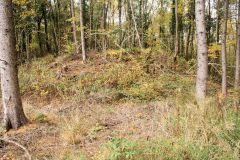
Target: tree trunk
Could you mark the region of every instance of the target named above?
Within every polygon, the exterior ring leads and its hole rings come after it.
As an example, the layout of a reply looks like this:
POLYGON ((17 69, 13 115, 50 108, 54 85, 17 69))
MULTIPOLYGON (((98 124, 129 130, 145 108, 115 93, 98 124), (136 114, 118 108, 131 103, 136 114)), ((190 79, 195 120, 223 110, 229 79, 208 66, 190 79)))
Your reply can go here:
POLYGON ((25 37, 26 51, 27 60, 28 62, 30 58, 29 53, 29 35, 27 27, 25 29, 25 37))
POLYGON ((84 63, 86 61, 86 57, 85 42, 84 27, 83 12, 82 4, 82 0, 80 0, 80 21, 81 33, 81 37, 82 51, 82 57, 84 59, 82 59, 84 63))
POLYGON ((121 24, 122 20, 122 0, 118 0, 118 4, 119 16, 119 46, 121 46, 122 36, 122 22, 121 24))
POLYGON ((75 21, 75 17, 74 4, 74 0, 70 0, 71 9, 72 23, 73 35, 73 39, 75 46, 75 50, 76 54, 79 54, 79 47, 77 39, 76 25, 75 21))
POLYGON ((50 3, 50 12, 49 10, 50 17, 51 23, 52 21, 53 36, 55 47, 56 48, 54 53, 54 57, 55 56, 59 55, 60 49, 59 41, 58 38, 55 24, 53 11, 52 6, 50 3))
POLYGON ((43 56, 44 55, 43 51, 44 52, 42 45, 41 34, 41 24, 42 18, 38 18, 37 23, 37 29, 38 41, 40 50, 40 54, 38 55, 43 56))
POLYGON ((14 29, 13 20, 13 15, 12 0, 0 0, 0 53, 0 61, 1 79, 2 97, 4 112, 4 121, 5 127, 7 131, 12 128, 13 129, 17 129, 23 125, 27 124, 27 119, 25 115, 22 107, 22 103, 20 95, 18 80, 18 74, 16 61, 17 61, 16 45, 14 29))
POLYGON ((103 10, 102 15, 103 13, 102 18, 103 16, 102 21, 102 28, 104 31, 104 33, 102 37, 102 44, 103 52, 106 52, 106 37, 105 33, 106 25, 106 4, 105 0, 104 0, 103 5, 103 10))
POLYGON ((51 48, 49 44, 48 31, 47 14, 46 16, 47 12, 46 14, 46 4, 42 4, 44 5, 42 8, 43 16, 44 20, 44 24, 45 28, 44 27, 45 33, 45 42, 46 40, 45 44, 47 49, 48 54, 49 53, 51 52, 51 48))
POLYGON ((89 27, 90 27, 89 30, 90 30, 89 33, 90 31, 89 40, 89 46, 92 50, 93 46, 93 38, 92 34, 93 26, 93 15, 94 5, 93 0, 90 0, 90 20, 89 24, 90 22, 89 27))
POLYGON ((222 58, 222 94, 226 95, 227 93, 227 69, 226 62, 227 64, 226 55, 226 40, 227 28, 228 12, 228 8, 229 4, 228 0, 225 0, 224 5, 224 17, 223 22, 222 39, 222 52, 221 50, 222 58))
POLYGON ((208 63, 207 44, 206 30, 205 15, 205 0, 196 0, 195 6, 196 16, 196 20, 197 40, 197 55, 198 67, 197 71, 196 88, 196 98, 198 102, 199 103, 200 103, 205 99, 206 95, 207 87, 208 67, 208 63))
POLYGON ((189 48, 190 40, 191 32, 192 24, 190 23, 189 25, 187 37, 186 45, 186 49, 185 56, 186 60, 189 60, 189 48))
POLYGON ((176 64, 178 51, 179 47, 178 49, 178 0, 175 0, 175 17, 176 21, 175 30, 175 48, 174 63, 174 68, 176 71, 176 64))
POLYGON ((239 87, 240 70, 240 0, 238 0, 238 16, 237 31, 237 42, 236 46, 237 44, 236 49, 236 64, 235 79, 235 83, 234 85, 235 89, 239 87))
POLYGON ((143 48, 142 46, 141 39, 138 31, 137 26, 135 15, 133 8, 132 0, 130 0, 130 9, 131 7, 132 16, 133 20, 136 33, 137 38, 138 40, 139 46, 141 49, 141 53, 143 48))

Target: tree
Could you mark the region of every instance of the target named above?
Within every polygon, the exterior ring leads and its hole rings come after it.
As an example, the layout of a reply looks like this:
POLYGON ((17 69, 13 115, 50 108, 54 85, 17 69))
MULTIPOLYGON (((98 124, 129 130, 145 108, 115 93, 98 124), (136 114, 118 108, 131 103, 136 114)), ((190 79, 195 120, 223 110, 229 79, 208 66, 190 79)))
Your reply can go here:
POLYGON ((72 23, 73 34, 73 38, 75 45, 75 50, 76 54, 79 54, 79 47, 77 39, 76 25, 75 20, 75 15, 74 4, 74 0, 70 0, 71 9, 72 23))
POLYGON ((82 54, 83 62, 87 61, 86 60, 86 56, 85 43, 84 28, 83 12, 82 1, 82 0, 80 0, 80 20, 81 34, 81 38, 82 50, 82 54))
POLYGON ((197 41, 197 58, 198 66, 197 70, 196 89, 196 98, 198 102, 200 102, 205 99, 206 95, 207 87, 208 67, 208 63, 207 44, 206 30, 205 17, 205 0, 196 0, 195 6, 196 16, 196 21, 197 41))
POLYGON ((142 44, 140 36, 138 31, 137 26, 135 15, 133 8, 132 0, 130 0, 130 4, 132 15, 133 20, 136 33, 138 40, 139 46, 141 49, 142 52, 142 44))
POLYGON ((16 45, 14 28, 13 21, 13 15, 12 0, 0 0, 0 53, 0 61, 1 79, 2 97, 4 112, 4 121, 5 127, 7 131, 12 128, 17 130, 21 126, 27 124, 27 119, 24 113, 21 100, 18 81, 18 74, 16 61, 17 61, 16 45))
POLYGON ((235 89, 238 88, 239 84, 240 68, 240 0, 238 0, 238 16, 237 31, 237 41, 236 56, 236 63, 235 78, 235 83, 234 85, 235 89))
POLYGON ((176 62, 178 51, 178 0, 175 0, 175 18, 176 22, 175 29, 175 51, 174 60, 174 64, 176 64, 176 62))
MULTIPOLYGON (((106 23, 107 16, 107 14, 108 6, 106 4, 106 0, 104 0, 103 3, 102 18, 102 28, 104 31, 105 32, 107 24, 106 25, 107 21, 106 23)), ((102 46, 103 52, 106 52, 106 47, 107 49, 106 44, 107 42, 105 33, 102 35, 102 46)))
POLYGON ((118 4, 119 16, 119 46, 121 46, 122 36, 122 21, 121 23, 122 19, 122 0, 118 0, 118 4))
POLYGON ((226 41, 227 27, 228 15, 228 11, 229 1, 227 0, 225 0, 224 5, 224 17, 223 22, 222 39, 222 46, 221 50, 222 58, 222 94, 226 95, 227 93, 227 66, 226 62, 227 64, 226 55, 226 41))

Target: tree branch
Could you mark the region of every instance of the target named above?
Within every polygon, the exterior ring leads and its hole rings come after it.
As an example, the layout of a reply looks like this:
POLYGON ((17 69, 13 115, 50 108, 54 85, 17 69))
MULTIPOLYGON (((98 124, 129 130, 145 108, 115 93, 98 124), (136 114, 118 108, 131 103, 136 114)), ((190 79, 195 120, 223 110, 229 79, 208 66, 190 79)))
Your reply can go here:
POLYGON ((25 151, 27 155, 29 160, 32 160, 31 156, 29 152, 25 147, 18 143, 11 140, 6 139, 2 138, 0 138, 1 141, 5 141, 5 142, 13 144, 19 147, 25 151))

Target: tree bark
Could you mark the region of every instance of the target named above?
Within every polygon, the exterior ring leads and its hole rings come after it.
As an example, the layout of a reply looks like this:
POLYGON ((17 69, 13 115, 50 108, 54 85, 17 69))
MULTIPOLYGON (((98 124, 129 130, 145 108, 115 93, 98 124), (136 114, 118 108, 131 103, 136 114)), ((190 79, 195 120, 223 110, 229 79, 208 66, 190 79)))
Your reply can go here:
POLYGON ((90 24, 89 25, 90 29, 89 27, 90 32, 89 39, 89 46, 92 50, 93 46, 93 38, 92 34, 93 26, 93 19, 94 5, 93 0, 90 0, 90 23, 89 21, 90 24))
POLYGON ((198 67, 197 71, 196 88, 196 98, 198 102, 199 103, 200 103, 205 99, 207 90, 207 86, 208 68, 208 63, 207 44, 205 16, 205 0, 196 0, 195 6, 196 16, 196 20, 197 40, 197 55, 198 67))
POLYGON ((228 15, 228 11, 229 1, 227 0, 225 0, 224 5, 224 17, 223 22, 222 39, 222 46, 221 50, 222 58, 222 94, 226 95, 227 93, 227 69, 226 62, 227 64, 226 55, 226 41, 227 27, 228 15))
POLYGON ((41 32, 41 25, 42 17, 39 17, 37 21, 37 29, 38 41, 40 50, 40 54, 38 55, 43 56, 44 55, 43 51, 44 52, 42 45, 41 32))
POLYGON ((139 47, 141 48, 141 52, 142 52, 142 48, 143 50, 141 39, 138 31, 137 26, 135 15, 133 8, 132 0, 130 0, 130 9, 131 7, 132 16, 133 20, 136 33, 137 39, 138 39, 139 47))
POLYGON ((56 28, 55 22, 54 19, 53 9, 51 3, 50 4, 50 8, 49 15, 50 13, 49 17, 50 15, 50 20, 52 24, 53 33, 53 37, 55 46, 55 50, 54 55, 55 56, 59 55, 60 50, 60 46, 57 33, 56 28))
MULTIPOLYGON (((51 52, 51 48, 49 44, 48 31, 48 26, 47 17, 46 8, 46 4, 43 4, 42 11, 43 12, 44 24, 45 28, 44 26, 45 34, 45 42, 46 40, 45 44, 48 52, 49 54, 51 52)), ((46 2, 47 4, 47 1, 46 2)))
MULTIPOLYGON (((102 28, 104 31, 105 32, 106 26, 106 1, 104 0, 103 5, 103 10, 102 15, 103 13, 102 18, 102 28)), ((102 44, 103 52, 106 52, 106 36, 104 32, 102 39, 102 44)))
POLYGON ((235 83, 234 85, 235 89, 239 87, 240 70, 240 0, 238 0, 238 16, 237 31, 237 42, 236 46, 237 44, 236 49, 236 64, 235 79, 235 83))
POLYGON ((82 51, 82 57, 84 59, 82 59, 84 63, 86 60, 86 56, 85 43, 84 26, 83 13, 82 0, 80 0, 80 21, 81 33, 81 37, 82 51))
POLYGON ((74 4, 74 0, 70 0, 71 10, 72 23, 73 35, 73 39, 75 46, 75 50, 76 54, 79 54, 79 47, 77 39, 76 25, 75 21, 75 17, 74 4))
POLYGON ((121 46, 122 36, 122 22, 121 24, 122 20, 122 0, 118 0, 118 4, 119 16, 119 46, 121 46))
POLYGON ((174 62, 174 66, 176 63, 178 51, 178 0, 175 0, 175 17, 176 21, 175 30, 175 49, 174 62))
POLYGON ((0 61, 1 79, 2 97, 4 112, 4 121, 5 127, 7 131, 12 128, 13 129, 17 129, 23 125, 27 124, 27 119, 24 113, 21 100, 18 81, 18 74, 16 60, 17 55, 16 50, 16 45, 14 29, 13 20, 13 15, 12 0, 0 0, 0 53, 0 61))
POLYGON ((25 37, 26 51, 27 60, 28 62, 30 58, 29 51, 29 36, 28 29, 29 28, 25 27, 25 37))

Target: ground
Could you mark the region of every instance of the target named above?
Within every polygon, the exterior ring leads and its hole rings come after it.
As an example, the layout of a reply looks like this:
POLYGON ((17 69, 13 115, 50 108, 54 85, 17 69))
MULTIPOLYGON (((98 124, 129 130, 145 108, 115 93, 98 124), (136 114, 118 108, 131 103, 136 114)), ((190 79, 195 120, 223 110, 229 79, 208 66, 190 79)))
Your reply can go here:
MULTIPOLYGON (((139 93, 134 94, 128 90, 136 91, 131 88, 129 90, 121 87, 121 95, 112 86, 126 85, 119 81, 103 84, 109 85, 112 90, 95 89, 99 86, 92 86, 88 84, 88 80, 81 79, 81 75, 90 74, 89 79, 92 83, 92 85, 104 83, 105 79, 97 84, 99 73, 107 73, 106 68, 111 69, 108 65, 119 62, 113 61, 109 62, 106 58, 91 58, 96 55, 91 55, 89 60, 86 64, 82 63, 80 56, 60 56, 56 59, 51 56, 37 60, 31 64, 23 64, 20 68, 20 84, 22 92, 24 110, 29 120, 29 124, 16 131, 11 130, 5 133, 1 122, 0 133, 5 139, 9 139, 18 143, 26 147, 34 159, 41 160, 55 160, 110 159, 201 159, 234 159, 239 156, 239 148, 231 146, 229 142, 218 135, 224 136, 226 132, 231 132, 235 127, 234 120, 227 120, 227 128, 218 128, 223 126, 220 111, 212 110, 218 107, 213 99, 209 99, 208 107, 202 108, 194 102, 191 88, 187 87, 188 91, 187 96, 175 98, 175 93, 182 93, 184 88, 180 88, 180 84, 172 84, 168 82, 164 87, 170 88, 162 94, 160 99, 158 96, 152 97, 147 93, 142 93, 138 90, 139 93), (167 93, 173 95, 168 99, 165 97, 167 93), (215 118, 205 118, 206 115, 210 115, 215 118), (76 87, 82 86, 86 88, 82 90, 76 87), (64 86, 69 86, 69 88, 60 88, 64 86), (112 95, 117 93, 117 97, 112 95)), ((19 160, 26 159, 26 153, 14 144, 0 142, 0 157, 19 160)), ((187 79, 187 83, 194 84, 194 76, 184 75, 187 79)), ((149 89, 150 95, 155 92, 156 89, 150 85, 149 89)), ((238 142, 238 136, 231 139, 233 143, 238 142)), ((130 83, 129 76, 125 82, 130 83)), ((177 82, 174 77, 172 82, 177 82)), ((115 77, 110 77, 109 81, 115 77)), ((125 63, 132 63, 128 61, 125 63)))

